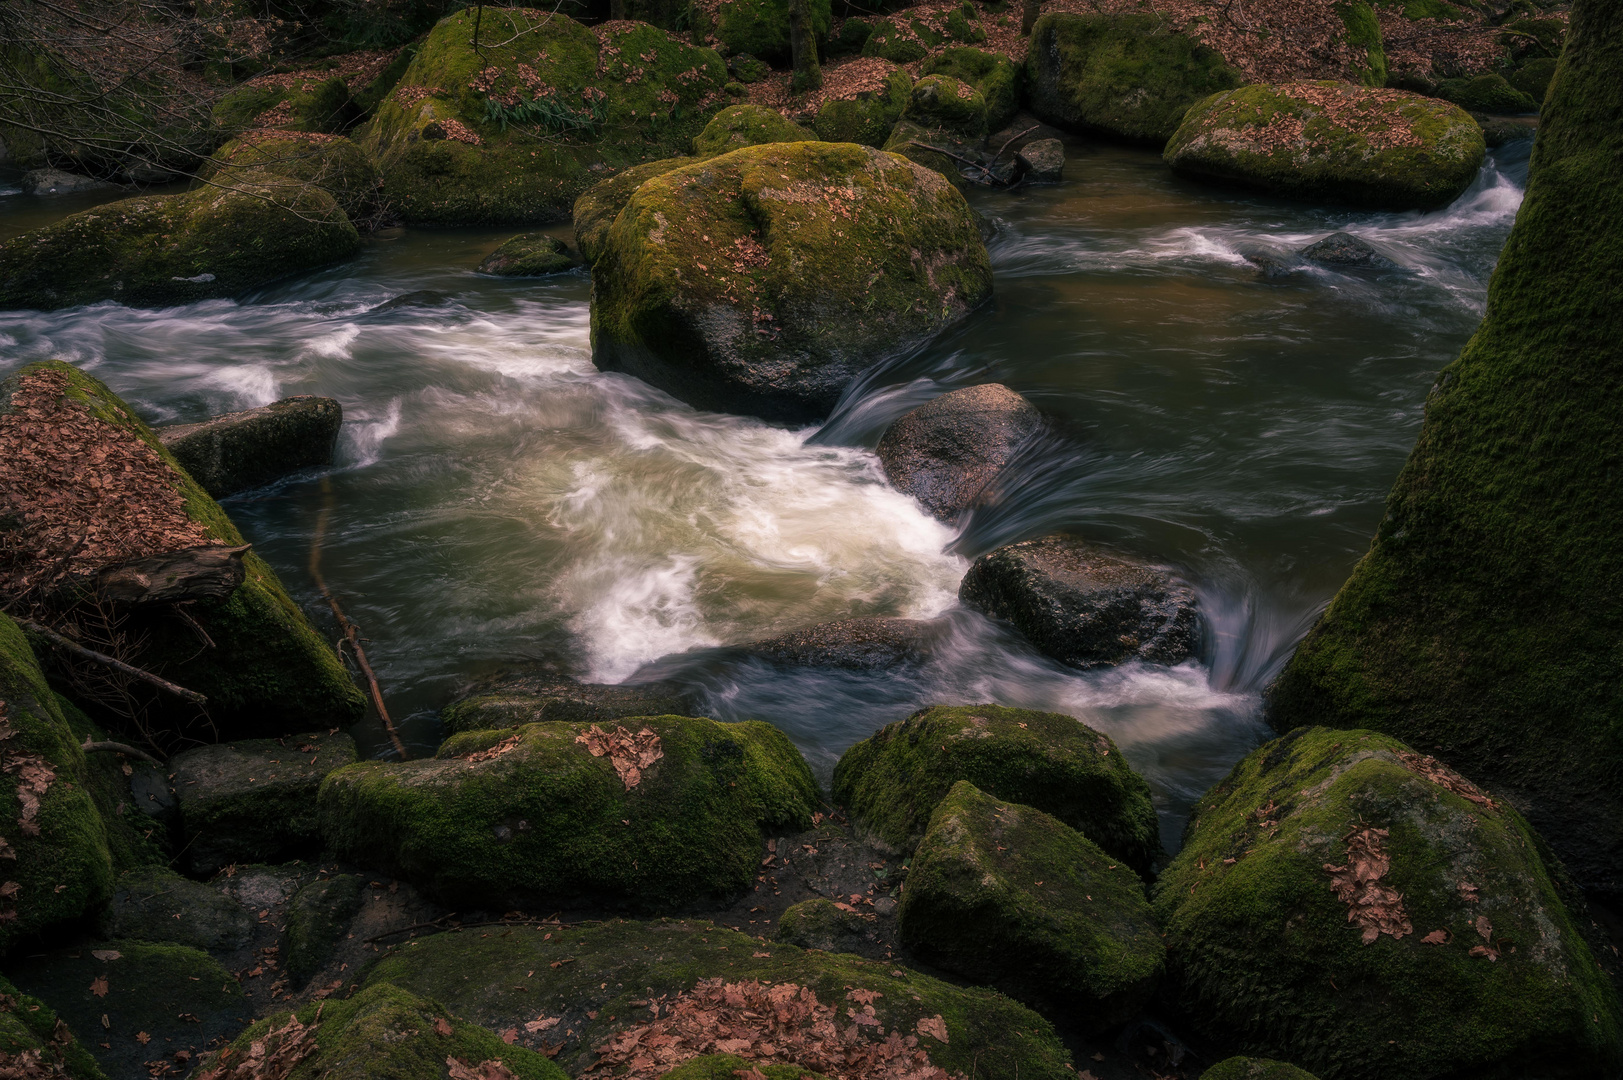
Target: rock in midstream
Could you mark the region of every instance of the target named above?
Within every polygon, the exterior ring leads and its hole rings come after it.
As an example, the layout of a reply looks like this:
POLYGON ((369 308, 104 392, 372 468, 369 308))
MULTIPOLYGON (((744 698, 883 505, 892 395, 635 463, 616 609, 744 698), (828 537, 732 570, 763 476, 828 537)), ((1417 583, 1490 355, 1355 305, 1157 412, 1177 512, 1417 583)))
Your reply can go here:
POLYGON ((977 502, 1019 447, 1040 426, 1041 418, 1035 407, 1017 393, 999 384, 987 384, 951 391, 900 417, 885 432, 876 448, 888 478, 903 493, 918 499, 933 516, 950 522, 977 502))

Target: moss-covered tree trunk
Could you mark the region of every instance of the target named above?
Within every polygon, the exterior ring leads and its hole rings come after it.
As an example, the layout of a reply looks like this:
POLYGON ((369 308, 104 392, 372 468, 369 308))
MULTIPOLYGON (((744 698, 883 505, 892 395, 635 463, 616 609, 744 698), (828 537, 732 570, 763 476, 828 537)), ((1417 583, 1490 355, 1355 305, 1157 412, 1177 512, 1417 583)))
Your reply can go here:
POLYGON ((795 92, 805 92, 822 88, 822 78, 816 50, 815 31, 809 0, 790 0, 789 19, 793 69, 792 88, 795 92))
POLYGON ((1377 728, 1435 754, 1520 807, 1582 884, 1623 892, 1623 423, 1623 182, 1623 6, 1606 0, 1579 0, 1533 154, 1526 198, 1492 281, 1484 324, 1431 390, 1420 438, 1397 482, 1372 547, 1270 691, 1270 717, 1279 730, 1312 723, 1377 728))

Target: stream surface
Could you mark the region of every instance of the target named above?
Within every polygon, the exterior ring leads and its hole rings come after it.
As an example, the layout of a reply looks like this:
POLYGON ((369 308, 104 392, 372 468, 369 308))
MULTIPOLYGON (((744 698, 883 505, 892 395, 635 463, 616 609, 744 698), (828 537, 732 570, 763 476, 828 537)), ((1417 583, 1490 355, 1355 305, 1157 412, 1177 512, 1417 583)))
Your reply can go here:
MULTIPOLYGON (((154 311, 102 304, 50 313, 0 311, 0 373, 53 356, 92 370, 153 423, 190 421, 295 394, 332 395, 346 409, 337 467, 225 501, 230 515, 324 630, 331 627, 306 566, 323 513, 322 572, 364 634, 389 706, 414 754, 439 744, 438 710, 482 676, 517 665, 606 682, 672 677, 699 691, 711 716, 768 719, 790 733, 824 783, 845 747, 925 704, 993 702, 1067 712, 1110 734, 1154 788, 1168 850, 1175 850, 1191 803, 1269 733, 1261 719, 1261 691, 1364 551, 1418 428, 1428 387, 1481 321, 1488 279, 1521 200, 1529 142, 1494 151, 1474 188, 1444 212, 1387 215, 1289 204, 1176 179, 1153 152, 1070 142, 1066 184, 969 195, 994 222, 995 302, 914 357, 864 377, 825 427, 795 430, 693 409, 625 375, 598 373, 589 359, 589 276, 503 281, 472 269, 514 230, 390 229, 370 239, 357 260, 246 297, 154 311), (1199 662, 1076 673, 1038 655, 1010 630, 957 606, 956 589, 970 560, 994 546, 1062 529, 1176 567, 1200 592, 1207 634, 1199 662), (1002 482, 997 500, 955 527, 938 523, 888 485, 871 449, 894 418, 945 390, 993 380, 1009 384, 1057 421, 1002 482), (778 670, 711 649, 838 618, 879 614, 951 618, 949 643, 927 667, 884 674, 778 670), (1240 255, 1251 247, 1287 253, 1342 227, 1378 244, 1407 270, 1375 277, 1318 270, 1270 281, 1240 255)), ((0 178, 0 240, 107 197, 32 198, 0 178)), ((391 752, 372 716, 356 735, 378 757, 391 752)))

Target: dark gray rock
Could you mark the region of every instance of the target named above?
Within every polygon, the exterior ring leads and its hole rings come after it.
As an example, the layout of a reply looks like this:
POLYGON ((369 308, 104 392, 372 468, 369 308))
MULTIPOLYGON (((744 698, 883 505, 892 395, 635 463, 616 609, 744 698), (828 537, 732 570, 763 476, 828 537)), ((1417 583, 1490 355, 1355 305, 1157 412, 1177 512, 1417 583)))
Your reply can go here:
POLYGON ((873 671, 926 663, 945 630, 945 623, 892 617, 861 617, 815 625, 777 637, 754 642, 738 647, 745 653, 785 667, 805 667, 873 671))
POLYGON ((362 908, 364 882, 355 874, 341 874, 334 877, 312 881, 299 890, 288 907, 285 942, 282 954, 285 968, 295 986, 302 986, 332 961, 338 946, 362 908))
POLYGON ((512 728, 528 723, 554 721, 597 723, 634 716, 689 715, 694 704, 684 690, 666 684, 626 685, 585 684, 557 677, 519 677, 500 680, 442 709, 441 720, 447 735, 468 731, 512 728))
POLYGON ((736 53, 727 60, 728 73, 735 81, 745 84, 759 82, 770 76, 771 68, 766 63, 747 53, 736 53))
POLYGON ((1291 256, 1284 256, 1260 249, 1252 248, 1241 252, 1242 256, 1252 265, 1261 271, 1264 277, 1272 279, 1289 277, 1302 269, 1301 260, 1291 256))
POLYGON ((832 901, 824 899, 809 899, 791 906, 780 917, 774 940, 802 948, 828 952, 861 954, 879 958, 884 954, 877 925, 878 913, 841 909, 832 901))
POLYGON ((1002 547, 978 558, 963 579, 958 597, 966 605, 1013 623, 1039 651, 1069 666, 1084 669, 1138 660, 1166 664, 1175 664, 1194 654, 1200 640, 1195 591, 1163 569, 1109 554, 1074 537, 1055 535, 1002 547))
POLYGON ((1049 139, 1059 139, 1064 134, 1061 130, 1044 123, 1028 113, 1020 112, 1002 129, 988 136, 985 145, 991 153, 1015 154, 1031 143, 1049 139))
POLYGON ((192 477, 214 498, 220 498, 266 484, 303 469, 331 466, 342 421, 342 407, 335 399, 311 396, 295 396, 255 409, 224 414, 196 424, 171 425, 157 429, 156 435, 192 477))
POLYGON ((584 264, 569 249, 563 241, 542 232, 532 232, 514 236, 502 244, 479 264, 476 272, 500 276, 542 276, 566 272, 584 264))
POLYGON ((1016 156, 1026 179, 1035 182, 1057 182, 1062 180, 1065 160, 1063 144, 1057 139, 1043 139, 1027 143, 1018 151, 1016 156))
POLYGON ((115 190, 118 185, 105 181, 52 168, 42 168, 25 173, 21 181, 24 192, 38 196, 66 195, 99 190, 115 190))
POLYGON ((1305 260, 1331 267, 1377 270, 1393 270, 1401 268, 1397 263, 1388 258, 1367 242, 1356 236, 1345 232, 1336 232, 1302 249, 1300 253, 1305 260))
POLYGON ((900 417, 887 429, 876 448, 887 476, 900 491, 919 500, 926 510, 941 520, 951 521, 977 503, 983 492, 1006 464, 1020 444, 1039 428, 1041 420, 1037 409, 1017 393, 999 384, 987 384, 949 392, 900 417))
POLYGON ((172 942, 202 950, 214 955, 233 954, 250 943, 254 935, 254 923, 248 911, 212 886, 188 879, 164 867, 146 867, 126 872, 117 879, 115 893, 102 917, 101 930, 105 937, 157 942, 172 942))
POLYGON ((370 315, 385 314, 402 310, 427 309, 449 306, 455 302, 451 295, 435 290, 414 290, 414 291, 396 296, 369 309, 365 314, 370 315))

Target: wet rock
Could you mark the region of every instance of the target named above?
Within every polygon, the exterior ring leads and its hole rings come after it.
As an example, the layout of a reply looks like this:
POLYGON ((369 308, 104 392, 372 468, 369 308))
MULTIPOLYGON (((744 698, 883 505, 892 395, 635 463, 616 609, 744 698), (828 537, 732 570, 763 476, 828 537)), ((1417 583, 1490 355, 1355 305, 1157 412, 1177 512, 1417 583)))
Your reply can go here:
POLYGON ((893 421, 881 438, 876 451, 892 484, 905 494, 917 499, 930 514, 951 523, 978 501, 1020 447, 1042 424, 1038 410, 1019 394, 999 384, 987 384, 950 391, 893 421))
POLYGON ((697 406, 801 423, 826 416, 850 381, 867 368, 908 351, 959 321, 991 295, 990 264, 966 201, 936 174, 862 146, 803 141, 750 147, 646 181, 611 226, 606 248, 593 267, 592 351, 598 367, 637 376, 697 406))
POLYGON ((435 759, 391 763, 367 762, 335 772, 319 794, 322 834, 331 850, 358 864, 401 876, 449 905, 559 904, 582 900, 657 910, 740 894, 753 883, 766 828, 808 828, 817 797, 815 782, 799 753, 782 733, 764 722, 727 723, 665 715, 643 718, 632 732, 620 728, 628 748, 594 757, 591 749, 608 749, 587 723, 546 722, 525 725, 516 731, 475 731, 447 739, 435 759))
POLYGON ((1077 538, 1061 534, 1001 547, 976 559, 960 585, 959 601, 987 614, 1010 621, 1042 653, 1069 666, 1084 669, 1137 660, 1172 665, 1193 656, 1199 644, 1200 628, 1194 591, 1165 570, 1105 552, 1077 538))
POLYGON ((302 986, 332 961, 337 945, 361 910, 363 899, 363 881, 353 874, 339 874, 329 878, 320 878, 303 886, 288 905, 283 964, 295 986, 302 986))
POLYGON ((820 138, 829 142, 854 143, 875 147, 884 147, 910 99, 913 80, 905 69, 898 68, 888 74, 882 89, 859 91, 853 99, 828 100, 820 107, 812 125, 820 138))
POLYGON ((270 862, 307 850, 319 842, 315 794, 328 774, 357 760, 354 740, 347 735, 322 733, 289 736, 282 740, 253 740, 202 747, 177 755, 171 762, 187 861, 195 874, 208 875, 231 863, 270 862))
POLYGON ((1200 1080, 1318 1080, 1313 1075, 1293 1065, 1265 1058, 1247 1057, 1232 1057, 1220 1062, 1201 1074, 1200 1080))
POLYGON ((868 833, 902 851, 911 851, 925 833, 937 805, 957 781, 966 780, 996 798, 1016 801, 1052 815, 1143 874, 1161 855, 1159 828, 1146 781, 1133 771, 1110 739, 1069 716, 993 705, 933 706, 889 726, 847 750, 834 771, 831 794, 868 833))
POLYGON ((874 914, 838 907, 835 902, 824 899, 810 899, 791 906, 779 919, 775 940, 807 949, 865 955, 875 959, 884 959, 884 950, 877 949, 873 925, 877 918, 874 914))
POLYGON ((1462 195, 1475 179, 1486 153, 1482 133, 1468 113, 1454 105, 1409 92, 1324 81, 1248 86, 1209 97, 1191 108, 1166 145, 1163 159, 1180 174, 1242 185, 1276 195, 1310 201, 1332 201, 1397 210, 1441 208, 1462 195), (1280 124, 1299 125, 1300 136, 1279 138, 1280 124))
POLYGON ((1057 139, 1043 139, 1027 143, 1017 153, 1016 158, 1019 163, 1024 178, 1033 182, 1058 182, 1063 180, 1065 157, 1063 144, 1057 139))
POLYGON ((331 466, 342 421, 342 406, 336 399, 303 395, 283 399, 259 408, 214 416, 201 423, 170 425, 154 429, 154 433, 182 467, 215 499, 261 486, 301 470, 331 466))
POLYGON ((692 163, 692 158, 673 157, 630 167, 590 187, 576 199, 573 205, 573 226, 577 247, 587 264, 594 263, 601 254, 606 243, 610 226, 636 190, 646 181, 692 163))
POLYGON ((927 662, 945 631, 945 625, 940 622, 889 617, 863 617, 820 624, 774 638, 757 641, 740 647, 746 654, 760 657, 781 666, 880 671, 927 662))
MULTIPOLYGON (((1005 56, 969 46, 946 48, 927 58, 920 67, 921 76, 949 76, 973 88, 984 100, 987 129, 996 130, 1010 123, 1019 106, 1021 70, 1005 56)), ((1002 143, 989 142, 991 149, 996 150, 1002 143)))
POLYGON ((229 186, 267 177, 282 177, 319 188, 329 193, 345 215, 356 221, 372 217, 379 209, 381 180, 375 164, 355 143, 339 135, 301 133, 289 131, 254 131, 233 140, 216 151, 203 168, 203 178, 229 186))
POLYGON ((1336 232, 1302 249, 1300 255, 1308 261, 1329 267, 1377 270, 1400 270, 1399 264, 1386 257, 1366 241, 1349 233, 1336 232))
POLYGON ((563 241, 543 233, 536 232, 518 235, 504 242, 478 265, 475 272, 503 276, 542 276, 566 272, 582 265, 582 261, 574 256, 563 241))
POLYGON ((687 691, 670 684, 620 685, 585 684, 557 677, 519 677, 504 679, 446 707, 439 718, 448 735, 471 731, 514 728, 530 723, 553 721, 576 723, 600 723, 630 717, 689 714, 695 705, 687 691))
MULTIPOLYGON (((42 1077, 66 1076, 76 1080, 103 1080, 104 1075, 88 1050, 48 1004, 31 995, 24 994, 0 975, 0 1061, 23 1063, 29 1060, 22 1055, 35 1056, 36 1068, 43 1066, 35 1075, 42 1077)), ((27 1072, 19 1071, 17 1075, 26 1078, 27 1072)))
POLYGON ((1302 269, 1301 259, 1283 256, 1276 253, 1256 248, 1250 248, 1240 252, 1246 261, 1258 269, 1266 278, 1275 279, 1290 277, 1302 269))
POLYGON ((1027 806, 989 796, 967 781, 959 781, 937 805, 927 831, 913 856, 898 914, 902 941, 919 959, 981 985, 996 986, 1020 1000, 1045 1002, 1066 1012, 1085 1030, 1099 1031, 1125 1022, 1148 1002, 1164 971, 1165 951, 1140 878, 1128 867, 1058 819, 1027 806))
POLYGON ((456 302, 450 294, 435 290, 415 290, 391 298, 369 309, 365 314, 376 315, 418 309, 429 309, 448 306, 456 302))
POLYGON ((25 193, 38 196, 66 195, 92 191, 115 189, 119 186, 106 181, 67 172, 53 168, 43 168, 29 171, 23 175, 21 185, 25 193))
POLYGON ((1191 817, 1183 848, 1155 884, 1155 911, 1167 936, 1169 1000, 1213 1046, 1289 1060, 1322 1074, 1402 1079, 1445 1075, 1578 1077, 1603 1075, 1623 1060, 1623 1010, 1560 900, 1539 854, 1542 845, 1511 806, 1433 760, 1386 736, 1367 731, 1301 728, 1256 750, 1203 798, 1191 817))
POLYGON ((184 877, 162 866, 132 870, 119 875, 111 901, 100 919, 103 937, 185 945, 218 956, 233 954, 251 943, 254 927, 248 911, 213 887, 184 877))
POLYGON ((772 143, 814 141, 818 138, 814 132, 785 118, 776 110, 755 105, 741 104, 725 108, 715 116, 693 142, 693 153, 699 157, 711 157, 744 147, 772 143))

